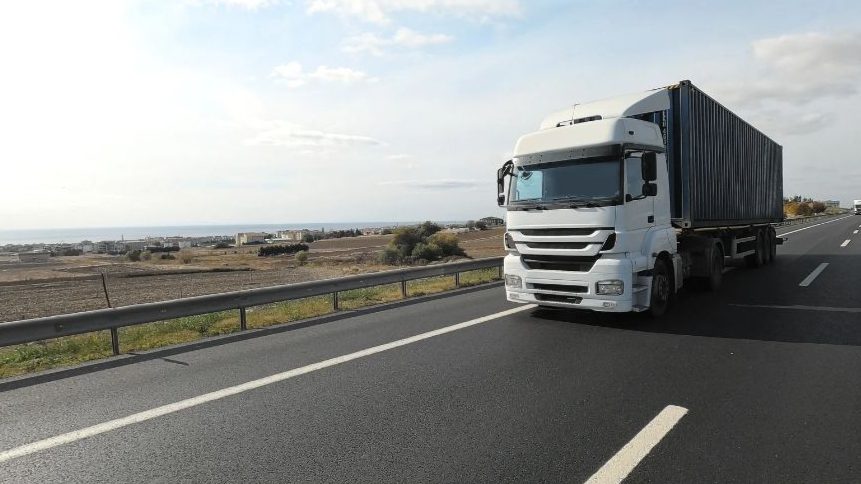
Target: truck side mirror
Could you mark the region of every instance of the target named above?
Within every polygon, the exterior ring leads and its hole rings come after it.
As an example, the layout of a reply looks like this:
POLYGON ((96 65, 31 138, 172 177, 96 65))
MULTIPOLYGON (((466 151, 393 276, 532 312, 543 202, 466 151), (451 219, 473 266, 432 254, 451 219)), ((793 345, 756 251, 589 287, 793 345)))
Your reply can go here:
POLYGON ((513 160, 508 160, 503 164, 501 168, 497 170, 497 191, 498 195, 497 200, 498 206, 502 206, 505 204, 504 181, 504 177, 512 173, 513 165, 513 160))
POLYGON ((642 192, 644 196, 656 196, 657 194, 657 185, 653 183, 647 182, 645 183, 644 183, 642 188, 642 192))
POLYGON ((641 163, 642 177, 644 181, 649 182, 657 180, 657 160, 655 152, 647 152, 642 155, 641 163))

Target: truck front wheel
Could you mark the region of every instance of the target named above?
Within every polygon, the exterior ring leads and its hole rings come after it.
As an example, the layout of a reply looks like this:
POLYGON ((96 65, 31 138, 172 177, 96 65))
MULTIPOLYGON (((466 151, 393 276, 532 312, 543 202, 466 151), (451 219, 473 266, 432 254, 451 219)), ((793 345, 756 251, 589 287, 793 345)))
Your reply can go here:
POLYGON ((666 313, 670 304, 672 293, 672 281, 669 270, 666 263, 659 258, 655 263, 653 271, 649 313, 653 317, 660 317, 666 313))

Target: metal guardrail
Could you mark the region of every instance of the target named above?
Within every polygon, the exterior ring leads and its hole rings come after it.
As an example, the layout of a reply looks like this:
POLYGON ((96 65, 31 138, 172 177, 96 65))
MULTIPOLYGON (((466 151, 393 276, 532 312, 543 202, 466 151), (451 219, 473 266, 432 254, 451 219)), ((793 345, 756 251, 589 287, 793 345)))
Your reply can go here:
POLYGON ((833 215, 824 215, 803 217, 799 217, 788 219, 786 219, 782 222, 772 224, 773 226, 778 227, 784 226, 801 224, 806 223, 813 220, 818 220, 838 216, 843 214, 835 214, 833 215))
POLYGON ((231 310, 239 310, 241 331, 247 329, 246 308, 291 300, 333 294, 333 310, 339 310, 338 292, 377 286, 400 283, 402 296, 407 298, 407 281, 439 276, 454 275, 456 286, 460 286, 459 273, 490 268, 498 268, 501 276, 503 257, 482 259, 355 275, 339 278, 260 288, 156 302, 0 323, 0 347, 96 331, 111 330, 113 353, 119 355, 119 338, 117 329, 121 327, 231 310))

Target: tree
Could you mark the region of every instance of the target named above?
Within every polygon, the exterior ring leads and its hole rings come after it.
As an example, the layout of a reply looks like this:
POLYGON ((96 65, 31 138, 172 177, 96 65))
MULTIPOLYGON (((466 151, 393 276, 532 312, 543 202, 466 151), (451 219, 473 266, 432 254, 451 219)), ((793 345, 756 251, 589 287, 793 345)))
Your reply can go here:
POLYGON ((141 250, 135 250, 129 251, 126 255, 129 261, 135 262, 139 262, 141 259, 141 250))
POLYGON ((816 201, 811 204, 811 206, 813 213, 824 213, 827 207, 824 203, 819 201, 816 201))
POLYGON ((475 228, 482 231, 487 230, 488 227, 486 222, 482 221, 476 221, 475 224, 475 228))

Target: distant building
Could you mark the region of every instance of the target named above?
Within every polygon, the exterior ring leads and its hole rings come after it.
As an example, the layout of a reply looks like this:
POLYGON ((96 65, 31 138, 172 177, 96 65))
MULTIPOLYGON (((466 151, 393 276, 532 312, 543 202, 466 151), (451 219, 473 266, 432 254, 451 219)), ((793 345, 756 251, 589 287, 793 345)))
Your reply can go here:
POLYGON ((20 262, 18 253, 12 252, 0 252, 0 263, 11 263, 20 262))
POLYGON ((305 235, 311 234, 311 231, 307 229, 302 229, 300 230, 283 230, 277 232, 277 239, 288 241, 299 242, 303 241, 305 235))
POLYGON ((504 225, 504 221, 502 218, 496 217, 485 217, 478 220, 482 222, 483 222, 489 227, 495 227, 504 225))
POLYGON ((369 235, 380 235, 384 229, 380 228, 362 228, 361 231, 362 235, 368 236, 369 235))
POLYGON ((120 241, 114 244, 117 252, 128 252, 136 250, 143 250, 146 248, 147 244, 145 240, 123 240, 125 241, 120 241))
POLYGON ((836 200, 829 200, 824 202, 825 206, 829 208, 839 208, 840 206, 840 201, 836 200))
POLYGON ((248 232, 246 233, 237 233, 235 237, 235 244, 237 247, 242 245, 264 243, 266 234, 261 232, 248 232))
POLYGON ((31 263, 48 262, 50 259, 50 253, 45 251, 33 251, 31 252, 26 252, 18 253, 18 258, 20 262, 25 263, 31 263))

